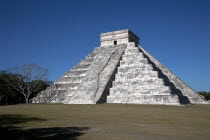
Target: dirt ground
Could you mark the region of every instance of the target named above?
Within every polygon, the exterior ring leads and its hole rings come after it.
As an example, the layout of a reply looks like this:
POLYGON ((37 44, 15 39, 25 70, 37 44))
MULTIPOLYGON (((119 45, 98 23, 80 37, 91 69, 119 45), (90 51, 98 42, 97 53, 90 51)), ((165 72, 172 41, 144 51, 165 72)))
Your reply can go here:
POLYGON ((53 139, 86 140, 208 140, 210 137, 210 105, 200 105, 178 106, 154 105, 139 105, 117 104, 107 104, 85 105, 74 105, 52 104, 23 104, 19 105, 0 106, 0 138, 4 137, 6 139, 18 139, 22 140, 35 139, 53 139))

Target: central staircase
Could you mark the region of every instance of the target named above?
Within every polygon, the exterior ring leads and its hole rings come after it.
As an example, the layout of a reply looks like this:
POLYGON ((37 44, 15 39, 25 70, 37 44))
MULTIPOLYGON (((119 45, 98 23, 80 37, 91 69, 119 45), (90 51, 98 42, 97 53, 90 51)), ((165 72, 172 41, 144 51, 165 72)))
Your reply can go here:
POLYGON ((112 84, 109 95, 107 98, 107 103, 113 103, 146 104, 180 104, 178 95, 172 94, 172 93, 169 86, 166 86, 163 79, 159 77, 158 72, 154 70, 152 66, 149 62, 148 60, 140 50, 139 48, 135 46, 135 43, 130 43, 127 48, 126 48, 124 53, 120 62, 120 66, 118 67, 118 71, 112 84))

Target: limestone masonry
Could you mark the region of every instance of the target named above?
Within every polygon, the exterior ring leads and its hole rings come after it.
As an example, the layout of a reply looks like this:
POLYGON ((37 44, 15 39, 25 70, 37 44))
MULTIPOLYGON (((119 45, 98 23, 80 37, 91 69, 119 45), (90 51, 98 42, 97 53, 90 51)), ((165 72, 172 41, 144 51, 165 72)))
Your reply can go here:
POLYGON ((66 73, 52 85, 45 90, 38 94, 38 96, 32 99, 32 103, 53 103, 76 104, 85 104, 108 103, 146 104, 160 104, 177 105, 194 103, 192 104, 206 104, 208 103, 203 97, 198 94, 151 55, 139 45, 139 38, 129 30, 124 30, 116 31, 101 34, 101 46, 94 49, 95 50, 84 59, 80 61, 78 65, 74 66, 70 71, 66 73))

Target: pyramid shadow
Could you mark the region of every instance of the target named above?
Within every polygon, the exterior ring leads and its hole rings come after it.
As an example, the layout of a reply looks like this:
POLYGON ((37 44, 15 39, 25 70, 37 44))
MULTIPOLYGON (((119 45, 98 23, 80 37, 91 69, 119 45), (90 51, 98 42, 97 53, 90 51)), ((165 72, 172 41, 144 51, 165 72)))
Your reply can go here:
POLYGON ((35 117, 29 117, 24 115, 14 114, 16 115, 11 114, 7 114, 5 115, 1 115, 0 118, 0 137, 6 139, 25 140, 39 140, 37 139, 46 140, 50 139, 54 140, 61 139, 73 140, 77 140, 79 136, 86 134, 84 133, 90 128, 88 127, 75 127, 77 126, 69 127, 58 127, 42 128, 24 129, 23 126, 18 126, 21 124, 32 121, 45 121, 47 120, 35 117))
POLYGON ((3 114, 5 115, 0 115, 0 127, 3 126, 8 126, 13 125, 20 124, 32 121, 45 121, 47 120, 36 117, 29 117, 25 115, 17 114, 3 114))

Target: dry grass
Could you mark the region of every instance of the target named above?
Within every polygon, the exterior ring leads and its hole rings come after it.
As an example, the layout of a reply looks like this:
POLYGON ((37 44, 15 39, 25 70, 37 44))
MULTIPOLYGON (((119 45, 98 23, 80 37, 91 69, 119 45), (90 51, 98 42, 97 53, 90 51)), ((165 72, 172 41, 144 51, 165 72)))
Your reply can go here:
POLYGON ((208 140, 210 137, 210 105, 201 105, 179 106, 149 105, 137 105, 115 104, 80 105, 45 104, 25 104, 21 105, 0 106, 0 134, 9 138, 24 139, 69 139, 74 140, 78 139, 85 140, 96 140, 100 139, 105 140, 183 140, 208 140))

